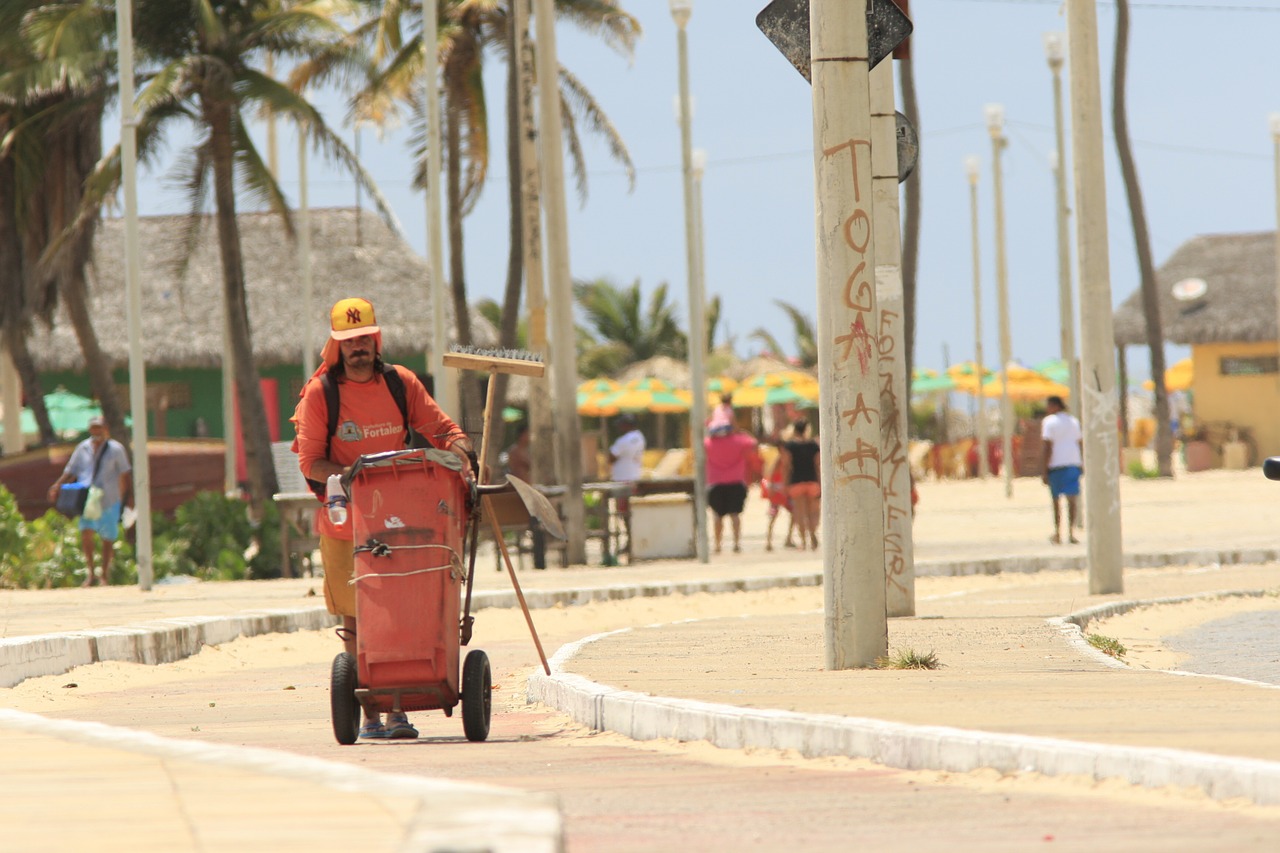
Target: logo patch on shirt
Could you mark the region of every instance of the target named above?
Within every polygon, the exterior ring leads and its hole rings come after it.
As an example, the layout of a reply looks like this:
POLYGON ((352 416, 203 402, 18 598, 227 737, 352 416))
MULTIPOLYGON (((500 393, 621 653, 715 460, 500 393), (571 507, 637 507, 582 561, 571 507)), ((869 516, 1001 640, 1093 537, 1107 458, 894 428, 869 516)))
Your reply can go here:
POLYGON ((342 423, 337 430, 336 435, 340 440, 349 442, 356 441, 360 441, 363 437, 359 427, 353 420, 347 420, 342 423))

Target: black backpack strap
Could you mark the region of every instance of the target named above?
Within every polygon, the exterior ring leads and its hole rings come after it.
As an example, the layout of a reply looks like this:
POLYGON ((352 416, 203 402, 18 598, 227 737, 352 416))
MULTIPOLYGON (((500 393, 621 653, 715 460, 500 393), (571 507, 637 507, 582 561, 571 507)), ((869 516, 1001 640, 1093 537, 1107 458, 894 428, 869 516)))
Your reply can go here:
POLYGON ((392 364, 384 364, 384 380, 391 395, 395 401, 402 415, 406 437, 406 448, 416 448, 431 447, 430 442, 410 426, 408 414, 407 393, 403 378, 392 364))
MULTIPOLYGON (((430 446, 427 441, 409 427, 407 393, 403 379, 392 364, 383 364, 383 376, 386 386, 402 415, 407 438, 406 447, 421 447, 430 446)), ((340 403, 339 385, 327 370, 319 376, 319 380, 325 397, 327 412, 327 420, 325 458, 329 458, 333 437, 338 427, 340 403)), ((319 499, 324 500, 326 484, 318 481, 307 478, 306 482, 319 499)))
MULTIPOLYGON (((340 403, 338 385, 329 372, 325 371, 318 377, 325 399, 327 411, 325 458, 329 458, 332 440, 338 425, 340 403)), ((326 483, 306 477, 305 481, 317 498, 323 501, 325 496, 326 483)))

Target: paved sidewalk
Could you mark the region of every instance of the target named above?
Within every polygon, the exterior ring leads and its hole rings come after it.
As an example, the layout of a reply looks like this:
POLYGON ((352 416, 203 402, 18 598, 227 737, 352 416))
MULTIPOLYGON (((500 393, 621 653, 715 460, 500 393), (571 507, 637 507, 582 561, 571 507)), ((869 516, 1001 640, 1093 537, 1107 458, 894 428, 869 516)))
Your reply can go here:
MULTIPOLYGON (((725 737, 727 745, 774 745, 818 753, 829 746, 899 766, 991 766, 1133 776, 1145 783, 1199 784, 1214 794, 1280 803, 1279 690, 1111 669, 1069 640, 1069 631, 1045 622, 1099 604, 1221 590, 1277 588, 1280 490, 1255 472, 1211 472, 1164 483, 1124 481, 1124 536, 1129 565, 1184 567, 1127 570, 1125 596, 1089 597, 1083 571, 1052 569, 1083 564, 1084 546, 1049 546, 1047 500, 1039 482, 1020 480, 1010 501, 999 482, 924 484, 916 526, 919 617, 891 622, 890 646, 935 650, 947 669, 927 672, 825 672, 822 668, 820 593, 812 613, 635 629, 563 652, 564 667, 581 674, 531 681, 534 691, 592 723, 638 736, 725 737), (1217 753, 1215 760, 1152 750, 1158 747, 1217 753), (1072 709, 1065 726, 1043 711, 1065 705, 1072 709), (1210 732, 1236 732, 1230 744, 1210 743, 1210 732), (772 657, 760 655, 763 636, 777 640, 772 657), (966 584, 954 577, 1015 572, 966 584)), ((415 849, 410 840, 451 810, 427 806, 450 801, 440 788, 407 791, 371 773, 358 790, 379 802, 376 818, 326 808, 319 788, 338 790, 323 768, 284 754, 232 750, 221 756, 190 753, 183 742, 0 710, 0 825, 29 827, 12 849, 51 850, 87 846, 47 832, 47 822, 29 819, 69 802, 103 815, 136 813, 144 801, 153 831, 130 849, 189 847, 191 838, 251 839, 274 849, 415 849), (271 814, 269 790, 308 785, 321 817, 271 814)), ((107 656, 155 663, 242 635, 328 624, 316 578, 281 581, 158 585, 147 594, 132 588, 0 592, 0 679, 51 673, 107 656)), ((671 560, 626 567, 525 570, 519 576, 534 606, 643 595, 816 585, 822 576, 819 553, 763 549, 764 511, 754 497, 748 508, 743 555, 716 555, 707 565, 671 560)), ((559 818, 544 798, 508 792, 481 815, 454 810, 456 822, 489 827, 488 841, 495 850, 558 850, 559 818)), ((508 580, 483 557, 477 563, 478 605, 511 606, 508 580)))

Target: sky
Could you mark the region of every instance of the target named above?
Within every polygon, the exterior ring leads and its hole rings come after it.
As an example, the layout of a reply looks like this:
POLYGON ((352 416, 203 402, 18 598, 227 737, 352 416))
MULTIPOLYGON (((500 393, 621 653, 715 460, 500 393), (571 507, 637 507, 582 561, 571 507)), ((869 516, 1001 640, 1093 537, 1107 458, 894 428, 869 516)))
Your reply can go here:
MULTIPOLYGON (((1004 104, 1008 142, 1003 161, 1013 359, 1028 365, 1059 356, 1057 246, 1051 153, 1054 149, 1052 79, 1044 54, 1042 33, 1066 30, 1061 0, 911 0, 915 77, 920 106, 922 220, 915 364, 938 369, 973 356, 972 250, 966 156, 980 157, 980 231, 985 362, 998 360, 992 148, 983 117, 985 104, 1004 104)), ((724 303, 717 344, 729 337, 742 357, 763 349, 751 334, 763 326, 793 355, 792 324, 774 302, 783 299, 814 319, 817 301, 810 87, 754 25, 767 0, 696 0, 688 29, 694 146, 708 152, 703 188, 706 292, 724 303)), ((1272 230, 1276 227, 1275 171, 1268 115, 1280 109, 1279 1, 1132 0, 1127 113, 1157 266, 1183 242, 1199 234, 1272 230)), ((638 170, 634 191, 603 147, 588 140, 589 196, 584 207, 568 187, 570 265, 574 279, 607 278, 622 286, 638 281, 646 296, 664 282, 681 318, 688 316, 679 128, 673 102, 677 88, 676 30, 666 0, 630 0, 622 5, 639 19, 644 32, 630 60, 563 22, 556 28, 560 62, 585 82, 623 136, 638 170)), ((502 299, 507 251, 502 62, 491 55, 486 80, 493 149, 488 184, 465 225, 469 297, 502 299)), ((1116 305, 1139 287, 1132 232, 1109 119, 1115 7, 1098 4, 1099 52, 1102 73, 1111 290, 1116 305)), ((362 158, 397 214, 411 246, 425 256, 425 199, 411 189, 407 131, 403 127, 377 138, 368 128, 360 134, 362 158)), ((313 158, 309 165, 311 206, 351 206, 356 198, 352 180, 313 158)), ((163 169, 139 175, 142 214, 184 211, 182 195, 164 182, 163 169)), ((280 129, 281 183, 292 199, 297 194, 296 143, 287 128, 280 129)), ((318 96, 332 126, 342 127, 345 109, 337 94, 318 96)), ((1132 349, 1128 365, 1134 382, 1149 373, 1146 352, 1132 349)), ((1169 346, 1170 363, 1188 351, 1169 346)))

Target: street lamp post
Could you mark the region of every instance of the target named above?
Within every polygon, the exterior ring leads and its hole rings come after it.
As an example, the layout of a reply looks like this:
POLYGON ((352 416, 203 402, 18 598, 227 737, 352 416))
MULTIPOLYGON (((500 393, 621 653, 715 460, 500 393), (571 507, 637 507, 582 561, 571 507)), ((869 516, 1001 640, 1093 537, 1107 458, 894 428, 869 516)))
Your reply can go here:
MULTIPOLYGON (((692 151, 692 171, 693 175, 696 264, 698 280, 698 291, 701 295, 705 307, 706 274, 703 204, 703 180, 707 159, 706 149, 697 148, 692 151)), ((704 340, 703 352, 706 351, 708 342, 704 340)))
POLYGON ((979 157, 970 156, 964 161, 970 189, 970 206, 972 229, 972 253, 975 345, 974 350, 974 371, 978 381, 977 406, 977 416, 975 420, 975 428, 978 445, 978 470, 980 479, 986 479, 989 474, 987 451, 986 412, 985 399, 981 391, 981 383, 984 372, 983 345, 982 331, 980 253, 978 204, 979 157))
POLYGON ((670 0, 670 10, 677 29, 681 142, 684 194, 689 300, 689 343, 692 392, 691 433, 695 488, 694 494, 696 535, 695 544, 698 561, 708 562, 708 550, 706 516, 706 483, 704 438, 706 411, 704 355, 705 351, 704 300, 698 273, 698 243, 694 210, 694 174, 692 148, 688 63, 687 25, 692 13, 693 0, 670 0))
POLYGON ((1280 113, 1272 113, 1269 119, 1274 148, 1274 153, 1276 188, 1276 201, 1277 221, 1276 244, 1275 248, 1276 260, 1277 335, 1280 339, 1280 113))
POLYGON ((1061 72, 1064 64, 1065 54, 1063 33, 1049 32, 1043 35, 1047 60, 1052 73, 1055 117, 1056 155, 1054 159, 1054 169, 1056 189, 1056 221, 1058 250, 1059 302, 1061 329, 1060 346, 1061 356, 1068 366, 1071 399, 1078 412, 1080 404, 1079 365, 1076 357, 1075 332, 1069 239, 1070 206, 1067 192, 1065 139, 1061 72))
POLYGON ((993 178, 995 205, 996 267, 1000 357, 1003 372, 1001 393, 1002 468, 1004 476, 1006 497, 1012 497, 1013 460, 1012 455, 1012 410, 1008 386, 1008 367, 1011 360, 1007 271, 1004 220, 1001 155, 1007 141, 1003 134, 1004 108, 998 104, 990 104, 985 107, 987 124, 993 147, 993 178))

